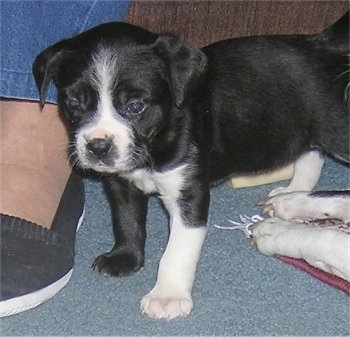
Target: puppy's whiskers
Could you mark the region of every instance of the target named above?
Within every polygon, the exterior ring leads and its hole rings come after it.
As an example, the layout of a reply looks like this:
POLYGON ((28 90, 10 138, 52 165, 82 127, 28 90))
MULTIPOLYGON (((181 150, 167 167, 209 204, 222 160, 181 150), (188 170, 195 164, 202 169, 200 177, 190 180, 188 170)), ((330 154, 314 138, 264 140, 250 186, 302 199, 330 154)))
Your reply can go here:
POLYGON ((142 148, 136 146, 134 149, 132 159, 132 167, 135 168, 139 167, 141 163, 141 165, 145 165, 152 169, 154 165, 153 159, 152 158, 147 151, 146 151, 142 148))
MULTIPOLYGON (((348 77, 348 82, 344 90, 344 101, 347 103, 349 103, 350 97, 350 62, 346 65, 348 68, 348 69, 337 76, 335 80, 337 80, 345 75, 349 76, 348 77)), ((346 55, 348 56, 349 59, 350 57, 350 55, 346 55)))
POLYGON ((58 158, 59 157, 64 157, 66 158, 68 156, 67 147, 66 143, 60 143, 57 147, 58 158))
POLYGON ((75 144, 72 142, 68 145, 68 149, 69 155, 67 159, 68 164, 69 164, 74 168, 79 168, 84 170, 84 168, 81 164, 78 154, 76 150, 75 144))
MULTIPOLYGON (((345 89, 345 102, 348 103, 349 103, 350 95, 350 62, 348 65, 349 69, 345 72, 348 76, 348 83, 345 89)), ((347 56, 350 57, 350 55, 347 56)))
POLYGON ((83 169, 85 168, 81 165, 79 164, 81 163, 79 158, 76 153, 77 152, 72 152, 68 159, 68 163, 74 168, 78 168, 78 167, 83 169))
POLYGON ((349 82, 346 87, 345 90, 344 98, 346 103, 349 103, 350 95, 350 82, 349 82))

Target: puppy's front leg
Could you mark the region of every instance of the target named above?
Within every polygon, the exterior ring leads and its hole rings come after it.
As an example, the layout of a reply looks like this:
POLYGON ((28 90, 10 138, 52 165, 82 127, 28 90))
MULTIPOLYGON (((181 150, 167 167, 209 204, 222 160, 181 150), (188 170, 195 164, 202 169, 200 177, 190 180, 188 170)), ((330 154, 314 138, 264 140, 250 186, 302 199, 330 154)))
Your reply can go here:
POLYGON ((169 320, 181 316, 183 317, 188 315, 193 307, 192 296, 191 294, 196 272, 197 265, 204 240, 206 235, 207 229, 206 225, 209 202, 209 192, 207 191, 196 196, 192 195, 192 201, 184 200, 182 202, 163 198, 164 203, 170 214, 170 237, 165 251, 160 261, 156 285, 141 301, 141 308, 142 312, 155 319, 159 319, 164 318, 169 320))
POLYGON ((146 235, 145 223, 146 219, 148 197, 135 186, 132 184, 122 180, 118 180, 112 177, 107 177, 104 181, 107 194, 112 208, 113 226, 115 241, 115 245, 111 251, 97 257, 93 265, 93 269, 106 276, 124 276, 129 275, 139 270, 144 264, 144 251, 146 235))

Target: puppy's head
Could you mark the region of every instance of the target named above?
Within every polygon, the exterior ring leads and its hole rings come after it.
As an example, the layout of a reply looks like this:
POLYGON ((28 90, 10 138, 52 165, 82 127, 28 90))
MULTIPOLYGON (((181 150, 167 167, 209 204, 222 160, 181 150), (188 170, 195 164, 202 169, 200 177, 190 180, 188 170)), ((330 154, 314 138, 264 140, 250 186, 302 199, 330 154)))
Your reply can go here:
POLYGON ((59 108, 71 132, 72 150, 75 160, 81 167, 101 172, 126 173, 138 168, 146 167, 153 161, 152 152, 154 148, 166 145, 158 143, 175 141, 174 128, 190 98, 206 69, 206 58, 202 52, 191 48, 172 36, 154 34, 137 27, 123 23, 113 23, 100 26, 68 40, 64 40, 48 48, 38 55, 33 66, 33 72, 40 94, 40 103, 44 104, 49 82, 53 80, 58 90, 58 102, 59 108))

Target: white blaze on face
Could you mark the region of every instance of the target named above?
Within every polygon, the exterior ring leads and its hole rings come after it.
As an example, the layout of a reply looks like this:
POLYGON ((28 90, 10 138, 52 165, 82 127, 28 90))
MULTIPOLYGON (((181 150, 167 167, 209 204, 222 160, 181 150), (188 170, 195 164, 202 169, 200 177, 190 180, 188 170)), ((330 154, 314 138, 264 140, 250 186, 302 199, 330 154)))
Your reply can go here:
POLYGON ((93 59, 90 70, 91 74, 91 81, 98 94, 98 99, 97 110, 92 120, 78 132, 76 141, 77 147, 77 151, 81 165, 85 167, 90 167, 98 171, 115 172, 121 170, 126 170, 129 168, 132 154, 131 150, 133 147, 133 139, 132 130, 127 124, 125 120, 117 113, 113 104, 113 87, 117 81, 116 74, 118 59, 117 55, 109 49, 105 47, 100 47, 97 53, 93 54, 93 59), (110 138, 113 142, 116 154, 112 164, 107 165, 94 165, 89 162, 87 146, 88 142, 97 138, 110 138))

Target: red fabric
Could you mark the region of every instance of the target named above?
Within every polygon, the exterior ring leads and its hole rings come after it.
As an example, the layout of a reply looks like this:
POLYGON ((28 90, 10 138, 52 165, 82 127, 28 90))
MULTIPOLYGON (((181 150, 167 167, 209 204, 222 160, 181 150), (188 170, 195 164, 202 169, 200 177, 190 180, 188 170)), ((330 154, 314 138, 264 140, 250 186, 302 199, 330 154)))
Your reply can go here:
POLYGON ((286 263, 290 264, 303 271, 309 274, 319 280, 331 286, 344 292, 350 296, 350 282, 347 281, 341 278, 326 272, 322 270, 312 266, 305 261, 301 259, 297 259, 285 256, 277 255, 276 257, 280 260, 286 263))

